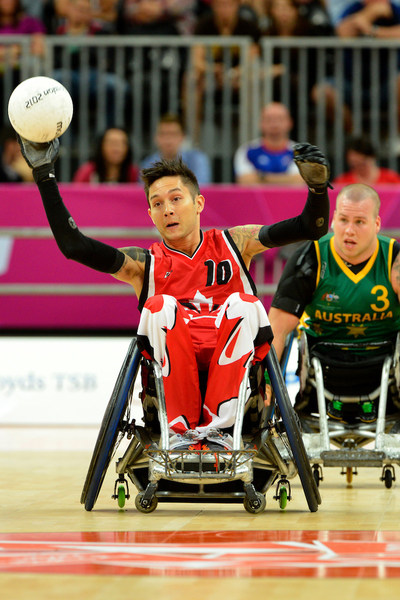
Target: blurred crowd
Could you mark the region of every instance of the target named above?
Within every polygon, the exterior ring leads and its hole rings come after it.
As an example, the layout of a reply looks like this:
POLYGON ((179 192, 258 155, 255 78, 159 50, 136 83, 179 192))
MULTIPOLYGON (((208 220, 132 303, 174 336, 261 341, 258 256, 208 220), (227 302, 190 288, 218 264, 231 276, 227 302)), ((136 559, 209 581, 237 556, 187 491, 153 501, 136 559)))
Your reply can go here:
MULTIPOLYGON (((265 37, 322 37, 333 36, 345 38, 368 37, 379 39, 395 39, 400 37, 400 0, 121 0, 0 0, 0 35, 21 34, 30 36, 30 51, 32 56, 44 56, 46 35, 81 36, 107 35, 128 36, 225 36, 246 35, 253 40, 250 52, 253 57, 260 54, 259 42, 265 37)), ((260 139, 249 141, 248 145, 232 152, 232 179, 238 183, 297 182, 293 170, 290 140, 300 73, 298 51, 294 48, 290 53, 290 100, 288 106, 274 110, 287 111, 283 138, 273 139, 263 131, 268 116, 263 107, 260 117, 260 139), (270 178, 265 161, 273 163, 277 169, 270 178), (263 166, 259 170, 254 160, 263 166)), ((204 107, 203 97, 210 66, 202 46, 194 47, 195 93, 193 98, 186 98, 182 84, 182 102, 177 115, 163 116, 154 137, 151 158, 164 155, 160 144, 177 141, 173 153, 185 151, 189 161, 189 143, 199 147, 204 107), (189 141, 183 127, 188 109, 196 112, 195 128, 189 141)), ((91 157, 90 164, 76 174, 75 179, 81 181, 84 176, 90 181, 138 181, 140 164, 121 171, 111 168, 99 175, 94 166, 98 161, 107 131, 112 129, 114 138, 123 137, 124 123, 115 123, 115 103, 118 96, 129 98, 132 93, 126 80, 110 70, 100 79, 95 64, 89 56, 89 99, 95 101, 99 84, 105 91, 107 112, 106 123, 91 157)), ((316 71, 313 55, 309 52, 307 85, 310 102, 315 104, 323 99, 328 122, 340 101, 344 112, 345 131, 350 137, 352 130, 351 97, 351 57, 345 63, 345 88, 343 98, 338 99, 333 77, 326 80, 323 86, 316 84, 316 71)), ((74 102, 79 99, 79 45, 70 47, 68 74, 62 60, 56 56, 53 76, 61 82, 69 81, 74 102)), ((0 76, 4 71, 4 61, 12 65, 16 84, 20 81, 19 64, 20 47, 16 44, 4 46, 0 45, 0 76)), ((388 93, 387 58, 382 51, 379 67, 381 85, 379 90, 380 106, 384 111, 388 93)), ((285 67, 282 60, 281 51, 278 47, 273 58, 272 87, 278 90, 285 67)), ((223 52, 214 49, 212 71, 216 87, 223 84, 223 52)), ((240 81, 240 63, 232 52, 229 71, 233 95, 238 92, 240 81)), ((199 150, 200 154, 190 156, 201 160, 201 182, 208 183, 213 179, 206 155, 199 150)), ((370 69, 368 51, 363 51, 362 68, 366 72, 362 82, 367 82, 370 69)), ((362 102, 368 105, 369 87, 366 83, 362 102)), ((400 75, 395 83, 400 98, 400 75)), ((273 91, 273 101, 277 100, 278 92, 273 91)), ((147 157, 141 156, 145 165, 147 157)))

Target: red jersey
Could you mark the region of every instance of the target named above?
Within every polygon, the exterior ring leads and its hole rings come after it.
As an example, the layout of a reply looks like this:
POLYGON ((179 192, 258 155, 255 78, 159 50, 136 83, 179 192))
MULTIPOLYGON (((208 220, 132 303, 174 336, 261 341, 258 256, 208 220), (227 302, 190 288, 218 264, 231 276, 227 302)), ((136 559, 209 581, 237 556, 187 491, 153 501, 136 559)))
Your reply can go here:
POLYGON ((140 311, 148 297, 161 294, 166 294, 174 297, 183 304, 191 304, 196 303, 207 304, 211 311, 224 303, 227 297, 234 292, 240 292, 256 296, 256 287, 246 267, 238 249, 228 231, 212 230, 201 232, 201 240, 194 254, 190 257, 182 252, 169 247, 163 242, 156 242, 150 247, 146 259, 144 282, 139 301, 140 311))

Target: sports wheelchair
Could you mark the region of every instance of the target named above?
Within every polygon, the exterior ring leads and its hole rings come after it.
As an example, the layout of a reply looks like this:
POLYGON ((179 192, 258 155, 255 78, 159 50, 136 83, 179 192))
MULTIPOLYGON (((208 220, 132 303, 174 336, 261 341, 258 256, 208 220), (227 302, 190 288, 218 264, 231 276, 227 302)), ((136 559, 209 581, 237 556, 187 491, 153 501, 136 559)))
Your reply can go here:
POLYGON ((80 500, 87 511, 91 511, 97 499, 110 462, 124 437, 126 448, 116 462, 117 477, 112 498, 116 499, 121 509, 130 496, 129 481, 138 489, 134 504, 141 513, 151 513, 159 502, 242 502, 249 513, 261 513, 266 507, 265 493, 276 483, 275 497, 282 510, 292 497, 289 479, 299 475, 310 512, 316 512, 321 500, 303 444, 298 422, 290 400, 273 346, 263 363, 248 368, 240 387, 235 424, 232 430, 232 450, 170 449, 168 425, 161 369, 155 361, 148 361, 141 355, 135 338, 132 339, 102 421, 80 500), (143 411, 143 424, 138 424, 131 416, 135 382, 141 374, 141 396, 143 411), (264 373, 268 371, 275 399, 269 408, 265 410, 262 393, 265 388, 264 373), (248 401, 248 388, 252 389, 248 401))
POLYGON ((396 340, 379 343, 337 343, 319 342, 309 345, 307 335, 303 330, 299 339, 299 367, 300 389, 295 402, 295 409, 299 417, 303 432, 303 440, 317 486, 323 479, 322 467, 341 467, 342 474, 346 476, 346 482, 350 484, 359 467, 378 467, 382 469, 380 479, 388 489, 395 480, 394 464, 400 464, 400 400, 399 395, 400 373, 400 339, 398 334, 396 340), (368 423, 362 422, 357 413, 357 404, 361 401, 374 401, 378 407, 376 422, 368 423), (327 401, 342 401, 342 419, 334 420, 327 417, 327 401), (364 345, 364 354, 359 354, 355 351, 364 345))

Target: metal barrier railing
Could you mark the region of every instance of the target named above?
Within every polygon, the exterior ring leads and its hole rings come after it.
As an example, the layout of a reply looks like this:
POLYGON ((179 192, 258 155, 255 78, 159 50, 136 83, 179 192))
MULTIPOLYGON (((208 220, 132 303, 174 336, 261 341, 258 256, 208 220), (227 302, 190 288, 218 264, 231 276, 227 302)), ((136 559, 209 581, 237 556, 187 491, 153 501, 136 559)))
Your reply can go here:
POLYGON ((180 113, 184 118, 189 142, 197 144, 208 153, 213 165, 214 182, 229 182, 233 180, 232 157, 238 145, 258 136, 260 108, 271 99, 280 100, 290 107, 295 123, 293 135, 297 140, 314 142, 329 154, 334 175, 344 170, 344 146, 346 134, 346 109, 350 113, 354 133, 368 133, 384 161, 392 168, 398 168, 398 58, 400 40, 320 38, 261 38, 259 59, 249 59, 250 38, 239 37, 155 36, 150 37, 110 36, 45 36, 46 53, 42 59, 30 55, 30 36, 3 36, 2 45, 7 48, 16 43, 21 44, 21 54, 17 70, 5 56, 1 78, 2 88, 1 95, 3 122, 7 124, 7 103, 13 88, 19 81, 35 75, 48 75, 62 81, 74 96, 75 113, 71 127, 63 136, 58 176, 61 181, 70 181, 77 166, 88 159, 92 149, 93 138, 111 122, 128 128, 135 160, 138 164, 152 149, 155 127, 161 114, 168 111, 180 113), (193 47, 204 45, 208 65, 212 65, 215 46, 220 47, 224 67, 221 88, 211 68, 206 70, 202 95, 193 63, 193 47), (335 92, 337 100, 332 110, 328 110, 327 85, 335 92), (241 68, 237 90, 232 84, 232 70, 237 64, 241 68), (280 77, 272 77, 272 66, 278 62, 283 66, 280 77), (352 62, 350 75, 347 68, 349 57, 352 62))

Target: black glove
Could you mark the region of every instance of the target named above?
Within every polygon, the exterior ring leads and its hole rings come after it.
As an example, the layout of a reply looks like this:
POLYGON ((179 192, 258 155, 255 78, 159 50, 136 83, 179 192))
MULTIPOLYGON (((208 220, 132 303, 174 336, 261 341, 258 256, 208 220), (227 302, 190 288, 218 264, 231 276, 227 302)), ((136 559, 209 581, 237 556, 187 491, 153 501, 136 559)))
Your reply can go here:
POLYGON ((332 187, 329 182, 330 172, 329 162, 318 148, 308 143, 299 143, 294 146, 294 159, 302 177, 311 191, 318 193, 324 192, 328 186, 332 189, 332 187))
POLYGON ((56 176, 55 175, 54 164, 58 157, 60 144, 58 138, 46 143, 36 143, 25 139, 18 135, 18 141, 20 145, 22 154, 24 157, 28 165, 32 168, 32 172, 35 182, 37 183, 56 176))

